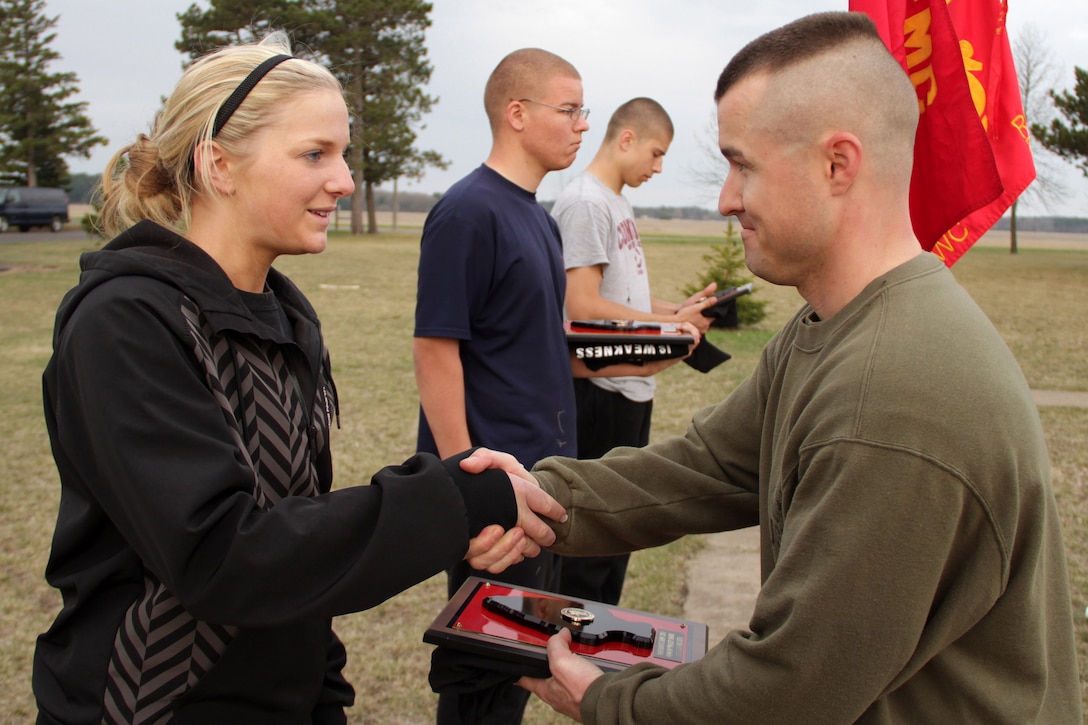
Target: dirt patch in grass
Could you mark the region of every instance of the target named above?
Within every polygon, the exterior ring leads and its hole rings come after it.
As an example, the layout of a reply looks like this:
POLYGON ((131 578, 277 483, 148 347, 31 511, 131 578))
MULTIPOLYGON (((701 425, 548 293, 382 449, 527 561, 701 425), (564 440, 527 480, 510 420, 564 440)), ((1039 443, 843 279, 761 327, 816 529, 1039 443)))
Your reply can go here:
POLYGON ((8 266, 0 264, 0 275, 5 274, 13 274, 33 272, 48 271, 57 269, 56 267, 44 266, 29 266, 25 265, 15 266, 8 266))

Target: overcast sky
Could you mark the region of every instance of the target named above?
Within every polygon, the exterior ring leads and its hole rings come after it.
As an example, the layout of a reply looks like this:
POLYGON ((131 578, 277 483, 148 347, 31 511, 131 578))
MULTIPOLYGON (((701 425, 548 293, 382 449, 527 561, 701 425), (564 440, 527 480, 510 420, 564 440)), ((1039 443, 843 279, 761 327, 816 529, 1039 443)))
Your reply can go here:
MULTIPOLYGON (((847 0, 669 0, 436 0, 426 42, 434 69, 428 92, 439 99, 419 135, 419 148, 436 150, 452 163, 448 171, 429 171, 423 181, 401 184, 406 191, 441 192, 484 160, 490 147, 490 136, 482 105, 483 86, 489 73, 503 56, 517 48, 535 46, 555 52, 573 63, 582 74, 591 126, 578 159, 570 169, 547 176, 537 196, 553 200, 561 185, 591 161, 613 109, 634 96, 651 96, 666 106, 676 126, 676 135, 665 161, 664 173, 628 194, 635 206, 714 206, 717 190, 695 182, 692 170, 705 159, 714 107, 712 93, 718 74, 732 55, 755 36, 810 12, 847 9, 847 0)), ((63 55, 53 68, 75 71, 94 126, 109 139, 109 147, 97 149, 90 160, 69 159, 73 172, 100 173, 111 154, 147 128, 162 96, 168 94, 179 76, 182 57, 173 47, 181 32, 176 16, 191 0, 46 0, 46 12, 60 16, 54 48, 63 55)), ((1060 74, 1059 88, 1073 89, 1075 66, 1088 69, 1088 3, 1083 0, 1011 0, 1007 24, 1013 40, 1025 25, 1032 24, 1048 42, 1060 74)), ((1021 206, 1021 213, 1088 216, 1088 181, 1071 164, 1055 163, 1070 198, 1050 209, 1021 206)))

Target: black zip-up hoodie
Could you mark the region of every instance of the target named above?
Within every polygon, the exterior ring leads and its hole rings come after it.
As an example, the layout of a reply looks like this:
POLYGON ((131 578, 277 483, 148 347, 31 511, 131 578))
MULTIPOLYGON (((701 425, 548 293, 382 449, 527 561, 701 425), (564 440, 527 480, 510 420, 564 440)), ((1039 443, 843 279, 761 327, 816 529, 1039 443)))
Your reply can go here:
POLYGON ((460 561, 471 537, 489 522, 513 526, 517 510, 506 475, 496 471, 469 477, 456 464, 422 454, 376 473, 370 485, 330 490, 333 475, 327 434, 339 407, 316 313, 289 279, 272 269, 267 282, 287 314, 294 340, 256 319, 219 266, 200 248, 160 226, 144 221, 120 235, 101 251, 82 255, 80 283, 66 295, 57 313, 52 357, 43 376, 45 416, 61 482, 60 506, 46 577, 63 596, 63 609, 36 646, 33 679, 41 723, 109 722, 156 710, 175 722, 341 722, 355 695, 340 673, 346 656, 329 623, 335 615, 366 609, 460 561))

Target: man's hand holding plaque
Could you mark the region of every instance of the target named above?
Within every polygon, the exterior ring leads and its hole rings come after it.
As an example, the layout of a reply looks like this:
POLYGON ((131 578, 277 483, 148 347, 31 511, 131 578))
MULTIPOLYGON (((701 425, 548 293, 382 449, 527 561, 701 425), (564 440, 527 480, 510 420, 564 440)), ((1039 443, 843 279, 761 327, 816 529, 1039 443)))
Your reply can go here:
POLYGON ((580 707, 585 692, 593 682, 604 673, 601 669, 586 659, 578 656, 571 651, 572 634, 568 629, 562 629, 559 633, 549 638, 546 648, 548 661, 552 676, 546 679, 523 677, 516 683, 533 693, 558 712, 567 716, 578 722, 582 722, 580 707))

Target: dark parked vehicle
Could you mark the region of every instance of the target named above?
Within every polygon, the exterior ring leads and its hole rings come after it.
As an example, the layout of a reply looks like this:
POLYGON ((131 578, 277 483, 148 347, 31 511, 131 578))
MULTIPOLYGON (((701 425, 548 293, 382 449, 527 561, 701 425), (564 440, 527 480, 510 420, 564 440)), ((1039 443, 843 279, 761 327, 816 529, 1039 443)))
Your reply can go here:
POLYGON ((16 227, 25 232, 36 226, 46 226, 58 233, 69 219, 67 194, 61 189, 38 187, 0 187, 0 233, 6 232, 10 227, 16 227))

